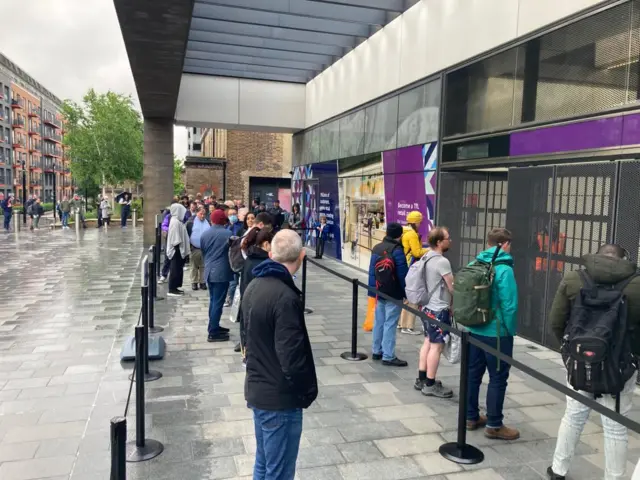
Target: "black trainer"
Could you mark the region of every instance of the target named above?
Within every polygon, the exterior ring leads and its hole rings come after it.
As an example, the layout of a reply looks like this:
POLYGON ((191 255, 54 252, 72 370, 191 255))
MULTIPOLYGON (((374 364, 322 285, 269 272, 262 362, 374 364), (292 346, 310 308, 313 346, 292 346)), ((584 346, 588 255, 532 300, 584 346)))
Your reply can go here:
POLYGON ((192 289, 193 291, 197 291, 198 289, 198 285, 197 283, 193 283, 192 285, 192 289))
POLYGON ((561 476, 554 473, 551 466, 549 466, 547 470, 547 475, 549 479, 550 480, 565 480, 565 476, 561 476))
POLYGON ((241 352, 241 344, 239 341, 234 348, 234 352, 239 353, 241 352))
POLYGON ((174 290, 169 290, 168 295, 171 296, 177 297, 178 296, 183 296, 185 292, 177 289, 174 290))
POLYGON ((218 333, 220 334, 213 335, 209 335, 207 341, 211 343, 216 342, 225 342, 230 340, 229 335, 224 333, 218 333))
POLYGON ((388 360, 384 360, 383 359, 382 364, 386 366, 405 367, 409 365, 407 362, 396 357, 396 358, 386 361, 388 360))
POLYGON ((382 358, 382 354, 372 354, 371 358, 375 361, 380 361, 382 358))
POLYGON ((414 384, 414 388, 419 391, 421 391, 424 385, 426 384, 426 380, 421 380, 420 378, 416 378, 416 380, 414 384))
POLYGON ((218 329, 220 332, 228 334, 230 331, 229 329, 221 326, 219 326, 218 329))
POLYGON ((207 284, 205 283, 201 283, 200 285, 200 289, 205 291, 209 288, 207 288, 207 284))

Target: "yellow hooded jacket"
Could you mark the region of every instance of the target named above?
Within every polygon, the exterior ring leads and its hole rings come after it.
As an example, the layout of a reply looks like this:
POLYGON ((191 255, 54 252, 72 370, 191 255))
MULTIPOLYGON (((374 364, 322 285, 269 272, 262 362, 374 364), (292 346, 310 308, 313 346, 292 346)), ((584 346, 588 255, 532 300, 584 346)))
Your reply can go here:
POLYGON ((403 227, 402 243, 408 266, 412 263, 412 259, 418 260, 428 252, 429 248, 423 248, 418 234, 409 224, 403 227))

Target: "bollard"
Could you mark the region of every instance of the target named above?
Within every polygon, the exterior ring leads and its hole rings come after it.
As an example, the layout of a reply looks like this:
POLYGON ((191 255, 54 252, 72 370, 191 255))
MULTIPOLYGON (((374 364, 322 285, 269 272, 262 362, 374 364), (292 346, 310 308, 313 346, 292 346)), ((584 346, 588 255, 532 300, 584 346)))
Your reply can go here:
POLYGON ((136 363, 135 367, 136 391, 136 440, 127 444, 127 448, 126 461, 133 463, 146 461, 156 457, 163 451, 164 447, 161 443, 155 440, 145 438, 145 392, 144 385, 145 381, 144 364, 144 360, 148 353, 144 351, 146 331, 143 326, 135 326, 136 352, 136 363))
POLYGON ((133 209, 132 212, 132 225, 135 229, 136 226, 137 216, 137 209, 133 209))
POLYGON ((303 259, 302 272, 302 297, 303 309, 305 314, 310 314, 314 312, 314 310, 310 308, 306 307, 306 295, 307 273, 307 256, 305 255, 303 259))
POLYGON ((126 480, 126 452, 127 430, 126 417, 115 417, 111 419, 110 428, 111 467, 110 480, 126 480))
POLYGON ((484 461, 484 455, 482 451, 475 447, 466 443, 466 416, 468 401, 467 395, 468 379, 469 345, 469 332, 463 331, 461 335, 461 357, 458 418, 457 441, 444 444, 440 446, 439 451, 443 457, 453 462, 461 464, 476 464, 484 461))
POLYGON ((75 223, 76 233, 79 234, 80 234, 80 213, 77 211, 76 210, 75 217, 75 223))
POLYGON ((14 216, 12 219, 14 227, 14 233, 18 236, 20 229, 20 222, 17 216, 14 216))
POLYGON ((351 351, 342 353, 341 358, 351 361, 361 361, 369 358, 366 354, 357 352, 357 342, 358 320, 357 316, 358 304, 359 282, 355 277, 352 281, 352 334, 351 351))
POLYGON ((156 215, 155 243, 156 251, 155 250, 156 258, 156 262, 157 268, 156 274, 157 278, 160 278, 161 270, 161 235, 162 231, 161 228, 161 224, 159 220, 160 215, 156 215))
POLYGON ((155 246, 151 246, 149 250, 150 251, 149 272, 148 304, 148 316, 149 332, 153 334, 163 332, 164 328, 155 326, 155 299, 157 287, 156 278, 156 265, 154 257, 155 257, 155 246))

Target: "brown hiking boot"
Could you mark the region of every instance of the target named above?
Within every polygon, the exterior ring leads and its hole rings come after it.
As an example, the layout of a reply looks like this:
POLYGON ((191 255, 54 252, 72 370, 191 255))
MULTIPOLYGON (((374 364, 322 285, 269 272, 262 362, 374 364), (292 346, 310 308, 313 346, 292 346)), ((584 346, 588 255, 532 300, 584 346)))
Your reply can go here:
POLYGON ((480 415, 478 420, 467 420, 466 423, 466 428, 468 431, 472 431, 476 430, 481 427, 485 427, 487 423, 487 417, 484 415, 480 415))
POLYGON ((519 438, 520 434, 517 429, 508 427, 503 425, 499 428, 485 428, 485 437, 492 439, 507 440, 515 440, 519 438))

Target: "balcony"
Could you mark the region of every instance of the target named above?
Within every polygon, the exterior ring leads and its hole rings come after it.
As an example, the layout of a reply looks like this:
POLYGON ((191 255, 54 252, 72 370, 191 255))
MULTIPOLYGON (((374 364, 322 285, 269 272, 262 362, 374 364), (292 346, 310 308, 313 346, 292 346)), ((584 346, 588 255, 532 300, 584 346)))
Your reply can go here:
POLYGON ((26 147, 26 142, 23 140, 15 140, 15 138, 12 142, 12 148, 16 149, 17 148, 25 149, 26 147))
POLYGON ((62 138, 60 135, 49 131, 50 132, 45 131, 43 135, 44 139, 50 141, 54 142, 59 143, 61 144, 62 138))
POLYGON ((49 114, 43 117, 42 120, 43 123, 53 126, 56 128, 61 128, 62 122, 51 115, 49 114))
POLYGON ((22 99, 12 99, 11 104, 11 108, 14 109, 23 109, 24 107, 24 100, 22 99))
POLYGON ((20 118, 13 118, 11 122, 13 128, 23 128, 25 127, 25 123, 24 119, 20 118))
POLYGON ((29 117, 38 117, 41 115, 41 111, 40 107, 36 107, 32 106, 29 111, 29 117))

